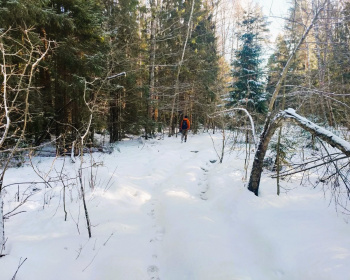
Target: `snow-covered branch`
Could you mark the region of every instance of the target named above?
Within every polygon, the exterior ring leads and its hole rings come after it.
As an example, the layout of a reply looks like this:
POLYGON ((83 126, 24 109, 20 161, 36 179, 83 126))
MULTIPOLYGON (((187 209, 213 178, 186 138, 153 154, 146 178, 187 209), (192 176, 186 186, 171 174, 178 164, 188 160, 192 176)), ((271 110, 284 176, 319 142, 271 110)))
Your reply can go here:
POLYGON ((249 113, 245 108, 233 108, 229 109, 218 112, 215 113, 208 117, 212 118, 219 115, 223 114, 227 114, 231 115, 233 111, 242 111, 246 114, 250 121, 251 127, 251 129, 255 146, 257 146, 257 144, 255 130, 254 122, 251 115, 249 113))
POLYGON ((350 157, 350 143, 329 131, 321 127, 301 116, 296 113, 294 109, 289 108, 276 116, 276 118, 282 117, 287 121, 292 122, 301 127, 315 136, 318 137, 333 147, 335 147, 341 151, 346 155, 350 157))
POLYGON ((122 72, 108 77, 107 76, 107 80, 109 80, 122 76, 126 76, 126 72, 122 72))

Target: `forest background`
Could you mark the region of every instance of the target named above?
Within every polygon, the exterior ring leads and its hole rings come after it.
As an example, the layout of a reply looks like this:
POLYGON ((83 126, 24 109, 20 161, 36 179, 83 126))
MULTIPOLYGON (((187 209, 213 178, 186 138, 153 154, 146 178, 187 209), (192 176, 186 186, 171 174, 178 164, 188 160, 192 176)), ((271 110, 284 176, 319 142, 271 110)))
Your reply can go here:
MULTIPOLYGON (((2 0, 0 6, 1 45, 2 117, 1 121, 6 129, 1 145, 5 148, 17 143, 20 147, 37 146, 46 141, 55 140, 57 148, 61 153, 71 147, 73 142, 85 135, 90 146, 94 144, 94 132, 107 133, 111 143, 120 140, 128 134, 143 134, 146 138, 165 130, 171 135, 175 133, 180 119, 185 113, 190 116, 194 133, 202 125, 207 126, 214 121, 208 117, 222 106, 242 106, 248 109, 257 123, 262 123, 267 104, 287 59, 321 4, 317 1, 296 1, 289 11, 285 20, 284 33, 279 35, 271 48, 268 18, 263 15, 261 7, 253 3, 241 5, 240 1, 101 1, 12 1, 2 0), (266 64, 266 53, 272 53, 266 64)), ((326 1, 324 9, 313 29, 295 56, 283 86, 284 98, 279 98, 274 109, 285 107, 297 108, 302 115, 332 127, 348 127, 349 47, 349 18, 350 4, 346 1, 326 1)))
MULTIPOLYGON (((348 139, 349 117, 349 19, 350 5, 348 1, 294 1, 285 17, 283 32, 277 36, 275 42, 270 41, 269 18, 264 15, 262 7, 253 2, 193 0, 123 1, 72 0, 68 1, 24 1, 2 0, 0 4, 1 98, 1 153, 4 157, 2 179, 13 157, 22 158, 18 152, 54 142, 57 155, 83 153, 84 147, 95 148, 99 145, 94 138, 96 133, 107 137, 110 144, 132 135, 141 135, 147 139, 159 133, 173 135, 177 133, 180 119, 188 114, 194 134, 201 128, 236 129, 246 134, 247 142, 255 142, 254 122, 258 132, 263 131, 263 123, 269 124, 271 115, 290 107, 306 118, 326 128, 342 138, 348 139), (222 112, 232 112, 238 109, 235 114, 224 116, 222 112)), ((286 160, 288 145, 281 144, 279 139, 277 146, 270 148, 277 151, 275 166, 286 160)), ((310 146, 315 147, 315 133, 311 133, 310 146)), ((348 186, 347 176, 340 175, 344 184, 348 186)), ((257 188, 249 185, 249 189, 257 193, 257 188)), ((253 168, 259 165, 262 169, 262 159, 253 168)), ((262 155, 263 159, 267 148, 266 144, 262 155)))

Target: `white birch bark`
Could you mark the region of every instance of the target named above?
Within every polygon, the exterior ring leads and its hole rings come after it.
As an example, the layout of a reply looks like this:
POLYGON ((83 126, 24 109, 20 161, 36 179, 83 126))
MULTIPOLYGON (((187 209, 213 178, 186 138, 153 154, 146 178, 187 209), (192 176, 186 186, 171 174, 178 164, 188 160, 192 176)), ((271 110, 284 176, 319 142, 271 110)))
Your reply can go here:
POLYGON ((0 43, 0 50, 2 54, 3 63, 1 66, 1 71, 3 78, 2 88, 3 92, 3 106, 5 113, 5 117, 6 121, 5 125, 5 129, 0 140, 0 147, 2 146, 7 136, 11 122, 10 121, 8 104, 7 91, 7 82, 8 78, 6 68, 6 60, 5 51, 4 47, 2 43, 0 43))
POLYGON ((29 97, 32 87, 32 83, 34 76, 34 74, 39 64, 47 54, 51 46, 52 41, 48 41, 45 46, 46 48, 43 53, 33 44, 29 36, 30 30, 24 30, 24 41, 28 44, 28 48, 23 48, 23 51, 28 53, 25 61, 23 69, 20 74, 11 72, 12 65, 7 65, 6 57, 8 56, 12 57, 17 56, 21 52, 11 53, 7 53, 7 50, 2 41, 2 39, 10 29, 9 29, 0 36, 0 51, 2 56, 1 73, 3 79, 1 91, 2 95, 3 103, 2 107, 4 111, 4 118, 7 122, 0 128, 4 128, 0 141, 0 147, 3 145, 8 135, 11 124, 10 114, 12 110, 17 110, 17 101, 21 91, 25 92, 24 99, 23 125, 19 131, 21 132, 19 139, 13 147, 11 147, 10 153, 7 159, 4 163, 3 169, 0 175, 0 252, 3 249, 5 241, 4 233, 3 210, 2 188, 3 186, 4 176, 9 163, 18 148, 20 143, 24 139, 29 117, 29 97), (17 92, 10 101, 7 90, 8 88, 8 81, 12 75, 20 76, 19 80, 17 84, 18 89, 21 88, 24 77, 28 77, 28 81, 23 89, 24 90, 17 90, 17 92))

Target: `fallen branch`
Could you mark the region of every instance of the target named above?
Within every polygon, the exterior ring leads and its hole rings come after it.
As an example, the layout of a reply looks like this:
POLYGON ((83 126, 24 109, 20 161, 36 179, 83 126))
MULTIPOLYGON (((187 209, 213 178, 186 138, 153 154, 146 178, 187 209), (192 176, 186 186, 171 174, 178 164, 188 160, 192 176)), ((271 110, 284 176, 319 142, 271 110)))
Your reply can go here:
POLYGON ((330 145, 340 150, 345 156, 344 158, 350 157, 350 143, 344 140, 338 136, 327 130, 321 127, 301 116, 296 113, 294 109, 288 109, 277 114, 269 123, 265 124, 264 132, 261 137, 257 151, 254 159, 254 163, 248 188, 257 195, 258 195, 259 184, 263 168, 263 161, 270 141, 277 128, 281 126, 285 122, 289 122, 299 126, 300 127, 309 132, 314 136, 326 142, 330 145))
POLYGON ((21 259, 20 258, 20 263, 14 275, 11 280, 15 280, 17 274, 20 268, 24 263, 27 259, 26 257, 21 263, 21 259))
MULTIPOLYGON (((345 156, 340 158, 329 160, 331 161, 324 162, 320 164, 314 165, 310 167, 299 170, 298 170, 291 172, 287 171, 279 174, 280 177, 285 177, 289 176, 303 172, 320 167, 327 164, 340 160, 348 158, 348 156, 345 156)), ((277 175, 274 175, 270 177, 273 178, 277 178, 277 175)))

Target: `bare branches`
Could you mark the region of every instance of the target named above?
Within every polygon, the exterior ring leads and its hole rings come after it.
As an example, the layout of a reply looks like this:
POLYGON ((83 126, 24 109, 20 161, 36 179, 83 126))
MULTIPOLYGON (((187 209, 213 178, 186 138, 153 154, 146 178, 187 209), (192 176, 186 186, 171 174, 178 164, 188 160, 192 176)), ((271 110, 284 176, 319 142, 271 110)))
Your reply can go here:
POLYGON ((211 118, 221 114, 229 114, 233 112, 231 111, 242 111, 246 114, 249 119, 251 125, 251 129, 255 146, 257 146, 255 130, 254 122, 251 115, 249 113, 245 108, 231 108, 233 109, 228 109, 223 111, 217 112, 208 117, 210 117, 211 118))
POLYGON ((16 276, 19 270, 24 263, 27 259, 26 257, 22 262, 20 258, 20 262, 16 271, 14 275, 11 280, 15 280, 16 278, 16 276))
POLYGON ((4 219, 8 219, 10 217, 20 213, 26 212, 27 211, 22 211, 14 213, 15 211, 21 207, 27 202, 30 197, 34 195, 34 193, 31 193, 29 194, 14 208, 10 211, 4 214, 3 217, 4 219))
MULTIPOLYGON (((18 132, 19 137, 12 147, 8 150, 11 154, 7 159, 11 159, 14 154, 25 137, 26 129, 30 117, 29 106, 30 108, 29 99, 30 94, 33 90, 33 79, 40 62, 47 56, 48 52, 52 49, 54 42, 45 40, 44 47, 39 43, 33 41, 35 36, 31 33, 32 29, 21 30, 23 37, 22 42, 11 37, 11 32, 20 30, 9 29, 0 35, 0 47, 1 57, 0 61, 2 80, 1 94, 2 104, 0 107, 0 118, 6 121, 2 128, 0 142, 0 148, 2 148, 9 135, 11 129, 15 132, 11 136, 12 139, 18 132), (11 118, 13 113, 20 114, 20 118, 17 114, 16 118, 21 120, 21 122, 14 122, 11 118), (16 51, 13 50, 13 45, 18 47, 16 51), (20 63, 15 64, 16 58, 20 63)), ((5 169, 9 161, 4 165, 5 169)))
MULTIPOLYGON (((294 167, 294 171, 290 171, 290 170, 280 173, 279 174, 280 177, 285 177, 308 171, 314 169, 315 169, 328 164, 331 163, 335 163, 333 162, 349 158, 346 156, 338 158, 331 158, 330 160, 321 162, 322 163, 316 164, 311 165, 313 166, 305 167, 310 164, 310 162, 301 164, 296 167, 294 167)), ((277 175, 273 175, 272 178, 277 178, 277 175)), ((316 160, 319 161, 322 159, 322 158, 318 159, 316 160)), ((312 163, 314 162, 313 160, 312 163)))
POLYGON ((275 101, 278 95, 284 81, 287 75, 288 71, 295 56, 300 47, 303 43, 313 27, 317 20, 320 14, 324 9, 325 5, 328 0, 325 0, 319 9, 315 14, 314 18, 310 24, 307 28, 292 52, 285 66, 282 71, 280 78, 278 81, 274 91, 271 98, 268 110, 269 113, 271 113, 273 109, 275 101))
MULTIPOLYGON (((30 94, 33 90, 33 81, 35 74, 40 62, 45 58, 52 46, 53 42, 45 40, 45 44, 41 45, 39 42, 34 40, 35 36, 31 33, 31 29, 19 30, 14 30, 10 28, 4 32, 0 33, 0 64, 2 85, 0 91, 1 96, 0 113, 0 123, 3 119, 5 123, 1 126, 0 137, 0 148, 3 148, 8 137, 11 131, 10 139, 20 135, 14 143, 10 144, 9 155, 5 161, 0 177, 0 248, 4 246, 5 239, 3 217, 16 214, 13 212, 26 202, 30 195, 12 211, 4 215, 3 210, 2 192, 4 176, 8 166, 19 146, 25 138, 26 129, 30 117, 29 106, 30 108, 29 99, 30 94), (22 35, 21 40, 16 40, 11 35, 12 31, 20 31, 22 35), (17 114, 16 119, 21 121, 16 121, 12 120, 13 114, 17 114)), ((18 270, 25 260, 19 266, 13 278, 14 280, 18 270)))

